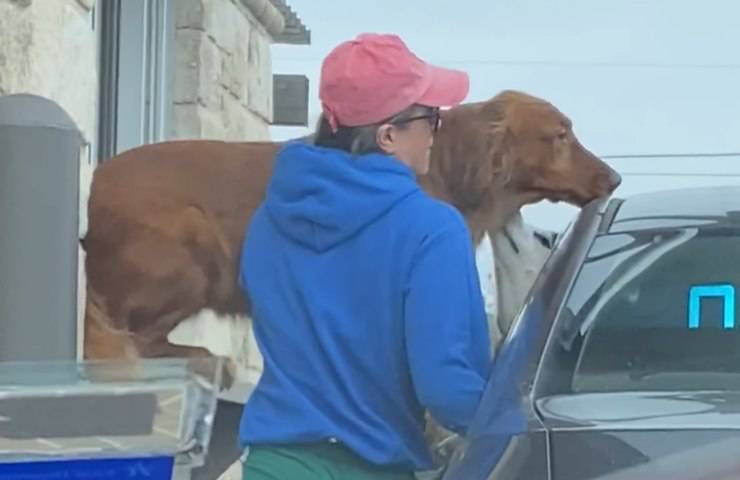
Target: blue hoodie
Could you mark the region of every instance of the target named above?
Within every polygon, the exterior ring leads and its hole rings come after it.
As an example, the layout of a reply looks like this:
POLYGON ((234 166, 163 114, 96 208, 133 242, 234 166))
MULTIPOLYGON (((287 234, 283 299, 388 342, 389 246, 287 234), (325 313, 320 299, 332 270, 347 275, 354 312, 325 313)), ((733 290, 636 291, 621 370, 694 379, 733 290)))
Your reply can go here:
POLYGON ((445 427, 463 432, 471 421, 485 386, 490 359, 488 330, 469 231, 458 211, 424 193, 417 184, 413 171, 393 157, 375 153, 354 157, 341 151, 296 142, 287 144, 278 154, 264 202, 250 221, 242 253, 239 282, 251 301, 255 335, 264 360, 264 371, 243 412, 239 437, 243 444, 281 444, 337 440, 371 463, 405 470, 419 470, 433 467, 423 436, 425 407, 445 427))

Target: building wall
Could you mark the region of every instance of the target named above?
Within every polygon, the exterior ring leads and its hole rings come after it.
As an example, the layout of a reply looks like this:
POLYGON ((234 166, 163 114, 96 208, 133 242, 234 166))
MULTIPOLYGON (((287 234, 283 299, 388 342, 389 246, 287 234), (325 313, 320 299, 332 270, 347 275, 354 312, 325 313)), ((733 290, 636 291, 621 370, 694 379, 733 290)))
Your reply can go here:
POLYGON ((96 35, 93 29, 91 10, 94 0, 0 0, 0 94, 31 93, 48 97, 60 104, 71 116, 79 126, 88 142, 93 140, 95 133, 97 77, 96 60, 96 35))
POLYGON ((173 138, 203 138, 227 140, 264 140, 270 138, 268 126, 272 119, 272 72, 269 34, 240 0, 179 0, 176 9, 176 59, 173 138))

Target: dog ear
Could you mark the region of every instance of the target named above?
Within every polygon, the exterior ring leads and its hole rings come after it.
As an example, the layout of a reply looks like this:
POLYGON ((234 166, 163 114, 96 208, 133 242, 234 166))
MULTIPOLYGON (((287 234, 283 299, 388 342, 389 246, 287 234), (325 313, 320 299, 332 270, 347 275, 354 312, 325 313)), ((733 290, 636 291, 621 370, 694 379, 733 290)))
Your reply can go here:
POLYGON ((489 102, 465 105, 443 113, 442 129, 437 133, 431 166, 431 173, 442 188, 445 197, 456 207, 464 213, 476 210, 488 203, 495 187, 506 183, 510 170, 509 152, 510 136, 501 109, 497 109, 489 102))
POLYGON ((441 196, 464 213, 473 210, 482 202, 488 188, 493 181, 494 171, 490 156, 492 137, 489 124, 481 121, 479 105, 464 105, 442 113, 442 127, 435 137, 429 176, 441 196))
POLYGON ((497 113, 496 119, 490 120, 488 136, 489 140, 489 147, 488 156, 493 174, 493 179, 490 185, 491 188, 506 186, 512 178, 514 165, 513 142, 510 128, 503 116, 499 118, 497 113))
POLYGON ((484 122, 488 122, 490 127, 491 149, 490 153, 495 177, 494 188, 503 187, 511 181, 515 170, 515 163, 517 156, 515 138, 513 134, 512 124, 516 121, 514 115, 516 111, 514 106, 522 101, 522 97, 527 95, 513 90, 505 90, 482 104, 481 109, 481 116, 484 122))

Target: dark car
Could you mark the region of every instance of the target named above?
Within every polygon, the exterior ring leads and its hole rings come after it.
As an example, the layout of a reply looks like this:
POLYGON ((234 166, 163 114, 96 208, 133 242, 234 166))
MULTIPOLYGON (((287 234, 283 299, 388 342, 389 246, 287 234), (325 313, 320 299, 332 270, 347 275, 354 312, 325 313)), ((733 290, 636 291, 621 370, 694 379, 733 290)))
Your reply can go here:
POLYGON ((560 239, 533 288, 526 304, 493 363, 492 372, 473 425, 450 463, 444 478, 450 480, 502 479, 508 480, 740 479, 740 330, 737 324, 736 288, 740 286, 740 186, 659 192, 594 202, 583 209, 560 239))

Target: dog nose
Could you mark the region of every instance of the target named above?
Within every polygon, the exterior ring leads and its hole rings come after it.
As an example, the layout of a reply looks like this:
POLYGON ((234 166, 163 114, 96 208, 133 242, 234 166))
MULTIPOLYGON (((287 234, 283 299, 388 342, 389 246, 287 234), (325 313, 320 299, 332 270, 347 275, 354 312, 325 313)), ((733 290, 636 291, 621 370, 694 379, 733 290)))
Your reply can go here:
POLYGON ((612 169, 609 174, 609 181, 613 189, 615 189, 621 184, 622 180, 622 176, 616 171, 612 169))

